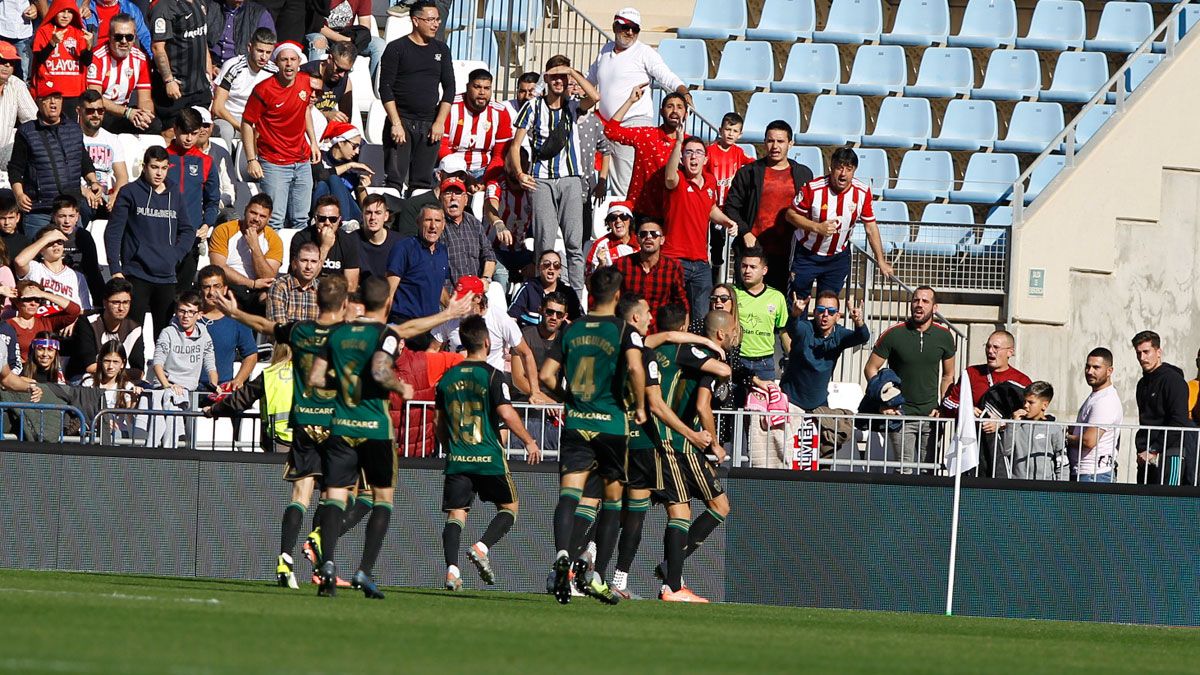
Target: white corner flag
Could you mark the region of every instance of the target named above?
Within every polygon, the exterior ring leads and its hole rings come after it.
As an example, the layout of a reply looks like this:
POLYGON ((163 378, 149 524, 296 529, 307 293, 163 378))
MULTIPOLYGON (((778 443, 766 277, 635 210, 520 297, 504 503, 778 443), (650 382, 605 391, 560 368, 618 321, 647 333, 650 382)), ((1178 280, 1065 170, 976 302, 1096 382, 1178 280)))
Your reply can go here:
POLYGON ((950 474, 955 476, 951 535, 949 556, 946 616, 952 615, 959 513, 959 504, 962 474, 978 467, 979 449, 975 424, 974 401, 968 372, 964 369, 960 376, 960 387, 959 404, 956 428, 950 451, 946 459, 946 466, 950 474))

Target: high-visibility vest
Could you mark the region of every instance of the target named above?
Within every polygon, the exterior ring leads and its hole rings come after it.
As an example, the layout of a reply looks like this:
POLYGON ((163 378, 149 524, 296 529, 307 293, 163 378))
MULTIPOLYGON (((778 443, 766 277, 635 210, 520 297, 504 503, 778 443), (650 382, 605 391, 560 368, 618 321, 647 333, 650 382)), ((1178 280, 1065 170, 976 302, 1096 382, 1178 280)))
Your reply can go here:
POLYGON ((289 444, 292 439, 292 430, 289 424, 289 416, 292 406, 293 384, 293 373, 290 360, 269 366, 262 371, 264 390, 264 400, 260 407, 264 425, 270 425, 275 439, 289 444))

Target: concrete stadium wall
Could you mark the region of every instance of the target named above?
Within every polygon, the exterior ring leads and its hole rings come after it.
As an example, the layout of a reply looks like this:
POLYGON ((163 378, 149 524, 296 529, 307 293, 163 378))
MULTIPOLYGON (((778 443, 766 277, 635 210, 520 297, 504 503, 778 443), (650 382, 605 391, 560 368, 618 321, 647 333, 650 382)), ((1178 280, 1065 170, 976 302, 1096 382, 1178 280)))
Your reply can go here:
MULTIPOLYGON (((281 509, 287 500, 280 455, 145 451, 13 444, 0 451, 0 521, 6 524, 5 546, 0 547, 0 567, 272 580, 281 509)), ((1200 543, 1200 502, 1195 489, 964 480, 955 613, 966 615, 1184 625, 1200 625, 1200 607, 1193 602, 1200 574, 1192 559, 1200 543)), ((944 611, 952 496, 951 481, 939 478, 735 469, 726 481, 733 515, 689 562, 684 577, 698 593, 717 601, 934 613, 944 611)), ((403 460, 392 528, 377 566, 377 579, 388 585, 440 586, 443 569, 440 547, 442 475, 437 461, 403 460)), ((543 591, 551 555, 550 520, 558 492, 554 465, 516 468, 522 511, 511 534, 493 550, 501 591, 543 591)), ((642 548, 631 576, 631 589, 650 598, 658 588, 649 571, 661 553, 662 511, 656 508, 647 523, 642 548)), ((362 525, 342 539, 336 556, 344 576, 355 567, 362 543, 362 525)), ((493 509, 476 508, 463 539, 464 547, 481 533, 493 509)), ((479 588, 474 573, 466 570, 466 586, 479 588)))

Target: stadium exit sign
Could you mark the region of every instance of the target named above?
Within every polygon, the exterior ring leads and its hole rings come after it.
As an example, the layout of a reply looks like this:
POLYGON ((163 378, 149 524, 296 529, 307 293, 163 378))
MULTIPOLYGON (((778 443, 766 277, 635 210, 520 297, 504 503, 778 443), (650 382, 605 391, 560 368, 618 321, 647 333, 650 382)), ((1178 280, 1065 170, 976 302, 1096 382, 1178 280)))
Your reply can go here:
POLYGON ((1029 270, 1028 293, 1029 297, 1043 297, 1044 293, 1045 277, 1045 270, 1040 268, 1032 268, 1029 270))

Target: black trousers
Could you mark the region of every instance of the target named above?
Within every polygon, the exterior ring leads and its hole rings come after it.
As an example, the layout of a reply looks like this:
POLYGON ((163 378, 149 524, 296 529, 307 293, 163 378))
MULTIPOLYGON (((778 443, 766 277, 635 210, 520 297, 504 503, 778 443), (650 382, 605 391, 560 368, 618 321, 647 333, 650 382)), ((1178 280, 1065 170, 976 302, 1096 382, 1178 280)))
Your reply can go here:
POLYGON ((429 143, 429 134, 433 122, 401 118, 407 141, 401 145, 396 145, 391 139, 391 121, 386 121, 383 130, 386 186, 403 191, 407 184, 407 192, 401 192, 409 197, 415 189, 433 189, 433 174, 437 161, 438 144, 429 143))
POLYGON ((127 275, 127 279, 133 287, 130 317, 137 321, 143 321, 147 311, 151 314, 153 325, 153 336, 147 339, 155 340, 163 328, 168 325, 172 317, 176 291, 176 283, 154 283, 127 275))

